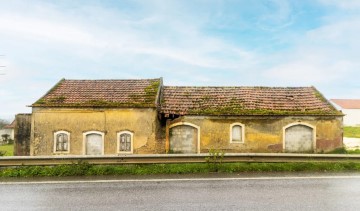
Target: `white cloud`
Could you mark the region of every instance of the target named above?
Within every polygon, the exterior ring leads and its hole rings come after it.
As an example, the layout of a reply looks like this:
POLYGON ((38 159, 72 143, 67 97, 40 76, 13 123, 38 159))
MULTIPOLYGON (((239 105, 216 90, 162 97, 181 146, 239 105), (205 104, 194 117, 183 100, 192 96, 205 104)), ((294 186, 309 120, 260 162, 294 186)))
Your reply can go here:
POLYGON ((13 37, 18 37, 21 39, 36 41, 47 42, 62 42, 74 44, 84 44, 88 45, 94 43, 90 34, 84 32, 78 29, 78 27, 65 24, 58 22, 43 20, 27 17, 23 17, 19 15, 8 15, 2 14, 0 17, 0 31, 9 35, 13 37))
POLYGON ((327 5, 331 5, 336 6, 342 9, 351 9, 349 10, 355 9, 359 9, 360 7, 360 1, 358 0, 319 0, 322 4, 327 5))
POLYGON ((265 5, 267 9, 267 12, 263 15, 261 16, 257 22, 257 26, 264 30, 271 31, 277 31, 289 26, 293 24, 294 13, 291 6, 290 2, 286 0, 272 0, 266 2, 265 5))
MULTIPOLYGON (((322 26, 311 30, 304 34, 304 36, 299 36, 294 46, 291 50, 286 51, 286 55, 282 52, 274 57, 278 62, 282 57, 282 62, 279 62, 264 72, 264 77, 277 81, 283 81, 289 84, 297 84, 328 85, 340 82, 349 81, 357 72, 360 67, 360 60, 357 58, 360 53, 360 44, 358 41, 358 36, 360 33, 360 14, 354 14, 337 20, 331 16, 324 17, 324 22, 322 26)), ((329 86, 328 89, 330 90, 335 88, 329 86)), ((347 87, 347 84, 342 85, 347 87)))
MULTIPOLYGON (((165 84, 190 85, 318 85, 331 89, 331 85, 340 81, 344 81, 360 67, 358 59, 360 44, 357 40, 360 29, 360 17, 354 13, 337 18, 331 11, 320 19, 325 24, 305 33, 301 30, 291 31, 292 26, 298 23, 298 12, 292 1, 280 0, 270 1, 265 5, 247 1, 237 1, 233 2, 217 1, 211 4, 201 1, 130 1, 131 7, 122 6, 114 7, 101 5, 102 1, 81 3, 70 1, 63 6, 61 2, 43 1, 17 1, 11 5, 1 5, 4 11, 0 14, 0 54, 6 54, 6 75, 0 78, 0 90, 8 90, 0 95, 12 103, 5 109, 11 113, 23 112, 18 108, 32 103, 61 78, 140 78, 164 76, 165 84), (290 45, 277 51, 274 40, 281 45, 290 45), (18 84, 17 88, 11 88, 14 81, 18 84), (274 48, 267 52, 263 52, 264 48, 274 48), (257 33, 264 33, 257 37, 257 33)), ((355 0, 351 4, 340 1, 330 1, 330 5, 338 5, 339 8, 356 7, 355 0)))

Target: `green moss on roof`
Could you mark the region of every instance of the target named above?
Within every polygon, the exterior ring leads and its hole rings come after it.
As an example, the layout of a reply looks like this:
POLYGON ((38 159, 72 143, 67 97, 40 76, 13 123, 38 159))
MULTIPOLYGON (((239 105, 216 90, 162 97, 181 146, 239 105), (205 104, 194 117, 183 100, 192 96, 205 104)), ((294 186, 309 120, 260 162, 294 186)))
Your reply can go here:
POLYGON ((119 107, 142 108, 149 107, 156 108, 156 100, 161 79, 126 80, 67 80, 63 79, 52 88, 41 98, 32 105, 34 107, 119 107))
POLYGON ((341 115, 343 114, 339 111, 333 110, 334 111, 314 110, 277 110, 255 109, 243 109, 239 107, 228 106, 228 107, 207 108, 203 108, 188 110, 186 113, 190 115, 206 115, 211 116, 232 115, 257 115, 261 116, 262 115, 266 116, 271 115, 277 115, 281 116, 286 115, 330 115, 328 116, 337 115, 341 115))

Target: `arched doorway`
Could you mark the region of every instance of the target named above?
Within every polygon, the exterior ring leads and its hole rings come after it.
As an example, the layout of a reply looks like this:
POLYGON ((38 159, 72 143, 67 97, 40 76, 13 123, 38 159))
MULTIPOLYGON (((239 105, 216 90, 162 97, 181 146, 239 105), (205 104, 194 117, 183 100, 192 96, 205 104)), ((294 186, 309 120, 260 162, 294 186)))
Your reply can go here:
POLYGON ((296 153, 313 152, 314 150, 314 142, 315 144, 314 138, 315 140, 314 133, 314 129, 312 126, 304 124, 293 124, 286 127, 285 126, 284 133, 284 151, 287 152, 298 152, 296 153))
POLYGON ((170 152, 173 153, 181 153, 186 154, 195 153, 199 153, 199 127, 196 126, 191 124, 183 123, 181 124, 177 124, 170 127, 170 132, 169 136, 170 140, 170 152))

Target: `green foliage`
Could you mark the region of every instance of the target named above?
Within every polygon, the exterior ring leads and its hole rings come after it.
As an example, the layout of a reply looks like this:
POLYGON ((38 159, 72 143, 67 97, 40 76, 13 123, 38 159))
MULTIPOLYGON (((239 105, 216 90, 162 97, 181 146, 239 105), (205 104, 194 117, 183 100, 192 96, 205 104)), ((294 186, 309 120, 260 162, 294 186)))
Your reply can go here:
POLYGON ((205 160, 207 163, 210 169, 211 169, 216 172, 219 170, 219 166, 221 165, 225 154, 224 151, 215 149, 210 149, 209 152, 209 156, 205 158, 205 160))
POLYGON ((348 126, 344 127, 344 137, 360 138, 360 127, 355 127, 348 126))
POLYGON ((0 156, 13 156, 14 150, 14 145, 12 144, 4 144, 6 145, 1 145, 0 148, 0 154, 3 154, 1 155, 0 156))
POLYGON ((314 110, 305 110, 301 109, 295 110, 280 110, 258 109, 245 109, 240 106, 230 105, 228 106, 209 108, 205 107, 201 107, 197 109, 191 110, 188 111, 189 114, 198 115, 260 115, 258 116, 265 115, 277 115, 281 116, 286 115, 337 115, 341 114, 336 110, 332 111, 314 110))
POLYGON ((0 120, 0 129, 1 129, 5 126, 9 124, 9 122, 5 120, 1 119, 0 120))
POLYGON ((42 98, 38 100, 34 103, 35 105, 38 104, 39 105, 46 104, 46 100, 42 98))
POLYGON ((341 148, 337 148, 327 153, 328 154, 347 154, 347 152, 346 148, 342 147, 341 148))
POLYGON ((10 145, 14 144, 14 140, 10 138, 7 140, 7 141, 9 145, 10 145))
POLYGON ((50 99, 49 100, 50 103, 63 103, 65 101, 66 97, 64 96, 56 96, 58 97, 54 97, 50 99))
POLYGON ((350 150, 347 149, 343 147, 335 149, 334 150, 327 153, 328 154, 360 154, 360 149, 350 150))
POLYGON ((3 140, 3 141, 7 141, 10 136, 9 134, 2 134, 1 136, 3 140))
MULTIPOLYGON (((53 166, 32 166, 11 168, 0 168, 0 177, 23 177, 66 176, 90 176, 113 175, 144 175, 167 174, 181 174, 204 173, 214 172, 214 166, 209 165, 209 163, 197 163, 175 164, 166 164, 116 165, 95 165, 80 161, 80 162, 74 164, 53 166)), ((360 163, 348 162, 335 162, 327 163, 321 162, 287 163, 224 163, 218 162, 222 164, 216 167, 216 172, 229 173, 252 172, 298 172, 302 171, 313 172, 321 172, 360 171, 360 163)), ((219 155, 218 161, 221 156, 219 155)))

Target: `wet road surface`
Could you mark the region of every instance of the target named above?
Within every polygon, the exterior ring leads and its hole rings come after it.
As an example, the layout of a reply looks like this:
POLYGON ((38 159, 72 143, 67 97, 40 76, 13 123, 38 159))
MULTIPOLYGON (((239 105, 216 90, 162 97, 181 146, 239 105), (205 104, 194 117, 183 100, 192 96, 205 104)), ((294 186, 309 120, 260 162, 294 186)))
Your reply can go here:
POLYGON ((288 175, 242 176, 230 175, 224 176, 214 176, 202 178, 189 176, 181 176, 161 178, 123 178, 119 179, 109 178, 100 180, 96 179, 61 181, 2 181, 0 185, 0 204, 1 210, 245 210, 359 210, 360 204, 360 174, 340 175, 317 174, 318 175, 288 175))

